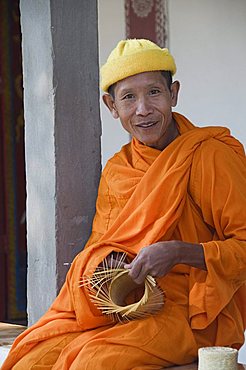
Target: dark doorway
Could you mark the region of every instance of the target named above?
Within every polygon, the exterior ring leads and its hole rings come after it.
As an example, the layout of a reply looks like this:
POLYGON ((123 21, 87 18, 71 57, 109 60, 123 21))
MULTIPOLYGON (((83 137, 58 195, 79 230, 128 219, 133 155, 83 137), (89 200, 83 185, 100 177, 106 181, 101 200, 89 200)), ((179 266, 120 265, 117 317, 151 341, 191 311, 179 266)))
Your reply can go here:
POLYGON ((27 270, 26 253, 26 219, 25 215, 26 199, 26 190, 24 148, 23 90, 22 85, 21 35, 20 26, 19 1, 15 0, 0 0, 0 321, 5 321, 17 323, 26 321, 26 274, 27 270))

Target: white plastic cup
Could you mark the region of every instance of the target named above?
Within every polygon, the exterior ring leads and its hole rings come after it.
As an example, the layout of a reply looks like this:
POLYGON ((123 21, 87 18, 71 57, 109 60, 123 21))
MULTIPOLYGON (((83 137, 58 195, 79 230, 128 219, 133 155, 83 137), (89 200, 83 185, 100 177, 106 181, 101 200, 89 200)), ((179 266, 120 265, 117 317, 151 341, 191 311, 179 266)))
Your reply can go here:
POLYGON ((198 350, 198 370, 237 370, 238 368, 237 364, 238 356, 238 350, 228 347, 203 347, 198 350))

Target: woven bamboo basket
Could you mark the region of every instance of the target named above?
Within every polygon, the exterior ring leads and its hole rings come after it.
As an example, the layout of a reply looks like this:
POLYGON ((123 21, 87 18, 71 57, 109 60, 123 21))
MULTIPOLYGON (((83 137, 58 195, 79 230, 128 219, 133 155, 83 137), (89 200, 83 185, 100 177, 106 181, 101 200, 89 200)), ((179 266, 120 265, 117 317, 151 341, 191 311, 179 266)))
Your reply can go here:
POLYGON ((129 270, 122 268, 127 254, 121 254, 117 260, 117 264, 110 263, 106 257, 101 266, 97 267, 94 273, 89 277, 83 277, 80 282, 80 286, 85 286, 88 290, 90 299, 98 309, 100 309, 102 313, 111 317, 111 319, 117 322, 123 322, 138 319, 142 319, 148 316, 155 314, 163 307, 164 301, 164 293, 158 286, 154 278, 148 275, 145 279, 144 283, 140 285, 135 283, 129 274, 129 270))

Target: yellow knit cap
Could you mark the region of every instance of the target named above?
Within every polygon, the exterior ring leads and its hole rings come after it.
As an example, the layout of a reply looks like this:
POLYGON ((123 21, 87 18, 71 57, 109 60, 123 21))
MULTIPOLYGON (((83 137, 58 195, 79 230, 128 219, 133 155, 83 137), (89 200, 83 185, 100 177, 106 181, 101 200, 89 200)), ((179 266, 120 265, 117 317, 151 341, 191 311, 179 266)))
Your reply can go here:
POLYGON ((113 84, 125 78, 139 73, 159 70, 170 71, 172 75, 176 73, 176 67, 174 59, 166 47, 163 49, 151 41, 144 39, 129 39, 120 41, 116 47, 109 56, 106 63, 101 68, 101 87, 103 91, 107 92, 109 87, 113 84))

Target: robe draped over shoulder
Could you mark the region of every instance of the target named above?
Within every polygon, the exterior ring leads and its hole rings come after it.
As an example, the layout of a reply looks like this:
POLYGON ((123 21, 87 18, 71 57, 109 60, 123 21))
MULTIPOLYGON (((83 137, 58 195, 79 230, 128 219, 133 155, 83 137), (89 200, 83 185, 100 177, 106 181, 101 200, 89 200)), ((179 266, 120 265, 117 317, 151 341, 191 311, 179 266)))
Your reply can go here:
MULTIPOLYGON (((75 368, 80 358, 86 358, 88 347, 92 337, 102 346, 100 357, 104 358, 106 349, 105 344, 109 346, 113 343, 127 348, 130 362, 132 347, 137 358, 137 347, 144 348, 139 356, 145 365, 151 360, 156 369, 172 364, 180 364, 190 362, 196 357, 199 346, 206 345, 227 345, 239 348, 244 340, 243 333, 246 323, 246 222, 246 162, 243 147, 230 133, 228 129, 221 127, 212 127, 200 128, 194 126, 183 116, 177 113, 173 113, 180 135, 162 151, 145 146, 134 138, 109 160, 102 174, 98 192, 95 217, 93 223, 91 236, 82 252, 77 255, 72 264, 60 293, 48 311, 38 322, 23 333, 16 339, 2 370, 10 369, 25 355, 32 352, 41 343, 49 342, 67 334, 77 333, 80 340, 65 348, 52 369, 62 369, 75 368), (149 320, 141 320, 121 325, 115 324, 92 304, 85 288, 78 286, 82 276, 92 274, 98 264, 112 251, 124 251, 132 258, 144 247, 162 240, 178 240, 203 244, 207 271, 191 268, 185 265, 177 265, 163 278, 158 279, 159 286, 165 290, 166 300, 163 311, 149 320), (139 345, 140 338, 132 334, 127 337, 126 332, 136 333, 142 329, 145 336, 154 340, 139 345), (156 329, 165 318, 167 328, 156 329), (183 330, 181 334, 173 333, 171 327, 175 331, 183 330), (130 329, 124 329, 128 324, 130 329)), ((124 369, 131 368, 138 369, 129 362, 124 369)), ((104 369, 97 363, 97 369, 104 369)), ((115 368, 108 365, 107 369, 115 368)))

